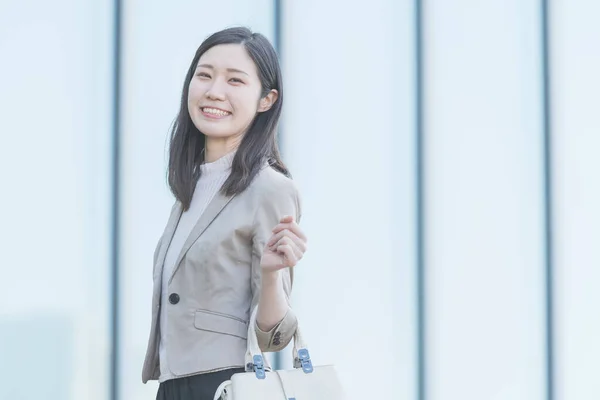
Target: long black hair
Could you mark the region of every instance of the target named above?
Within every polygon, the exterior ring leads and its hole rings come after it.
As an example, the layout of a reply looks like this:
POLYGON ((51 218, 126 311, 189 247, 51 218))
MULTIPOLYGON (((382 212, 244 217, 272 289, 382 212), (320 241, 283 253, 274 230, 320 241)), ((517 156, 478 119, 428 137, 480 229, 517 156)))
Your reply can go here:
POLYGON ((201 56, 212 47, 224 44, 242 44, 257 67, 262 88, 261 99, 273 89, 277 90, 279 96, 269 110, 257 114, 244 135, 233 159, 231 172, 220 191, 227 196, 241 193, 249 186, 265 161, 278 171, 289 177, 290 173, 281 160, 276 138, 277 128, 281 113, 283 100, 282 76, 277 53, 266 37, 243 27, 234 27, 217 32, 208 37, 198 48, 187 73, 183 87, 180 109, 171 131, 169 150, 168 181, 172 194, 182 203, 184 211, 189 208, 194 190, 201 173, 199 166, 204 160, 205 135, 196 128, 191 119, 188 108, 189 85, 201 56))

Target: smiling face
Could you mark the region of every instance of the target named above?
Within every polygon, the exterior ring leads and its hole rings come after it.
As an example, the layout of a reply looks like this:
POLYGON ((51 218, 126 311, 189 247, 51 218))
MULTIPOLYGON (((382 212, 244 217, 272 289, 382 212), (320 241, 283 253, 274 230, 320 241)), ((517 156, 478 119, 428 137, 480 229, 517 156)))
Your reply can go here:
POLYGON ((238 140, 242 137, 258 112, 266 111, 271 105, 277 95, 273 91, 261 100, 262 87, 255 64, 241 44, 225 44, 212 47, 201 56, 189 85, 188 102, 188 110, 195 127, 209 139, 224 140, 231 139, 238 140))

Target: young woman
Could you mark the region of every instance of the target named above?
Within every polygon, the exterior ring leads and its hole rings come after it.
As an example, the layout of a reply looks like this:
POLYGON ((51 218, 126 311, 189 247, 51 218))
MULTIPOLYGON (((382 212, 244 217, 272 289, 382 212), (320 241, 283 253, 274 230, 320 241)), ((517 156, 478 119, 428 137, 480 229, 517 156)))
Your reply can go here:
POLYGON ((212 399, 218 385, 235 373, 243 371, 249 316, 254 307, 258 307, 257 322, 254 326, 262 351, 279 351, 291 341, 297 325, 297 320, 289 305, 293 268, 306 252, 306 237, 297 224, 301 214, 298 192, 280 158, 276 140, 276 131, 282 108, 283 93, 280 68, 275 50, 264 36, 241 27, 218 32, 207 38, 198 49, 185 78, 179 114, 171 132, 168 182, 176 200, 165 229, 154 253, 154 283, 151 330, 142 376, 143 383, 156 378, 160 383, 157 396, 159 400, 212 399))

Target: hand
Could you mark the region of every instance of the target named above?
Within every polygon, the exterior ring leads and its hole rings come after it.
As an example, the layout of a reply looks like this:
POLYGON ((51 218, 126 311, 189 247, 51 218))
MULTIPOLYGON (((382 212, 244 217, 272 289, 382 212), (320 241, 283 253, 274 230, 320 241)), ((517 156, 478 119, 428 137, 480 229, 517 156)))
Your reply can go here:
POLYGON ((266 244, 261 260, 261 267, 264 272, 274 272, 289 267, 294 267, 300 260, 303 256, 307 248, 306 244, 307 238, 292 216, 286 216, 281 219, 279 224, 272 230, 273 234, 266 244))

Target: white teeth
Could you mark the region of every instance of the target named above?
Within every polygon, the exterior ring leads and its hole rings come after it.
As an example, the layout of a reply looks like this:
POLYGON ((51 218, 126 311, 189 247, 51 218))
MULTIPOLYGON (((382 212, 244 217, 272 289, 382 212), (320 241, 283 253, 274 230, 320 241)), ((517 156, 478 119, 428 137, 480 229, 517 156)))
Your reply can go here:
POLYGON ((206 107, 202 110, 206 113, 215 115, 220 116, 226 116, 230 114, 231 113, 220 110, 206 107))

